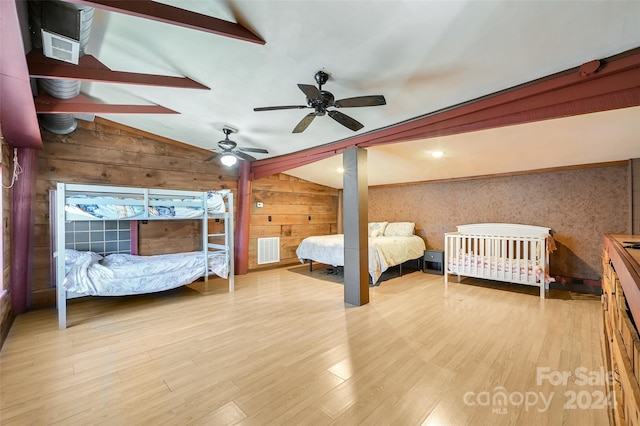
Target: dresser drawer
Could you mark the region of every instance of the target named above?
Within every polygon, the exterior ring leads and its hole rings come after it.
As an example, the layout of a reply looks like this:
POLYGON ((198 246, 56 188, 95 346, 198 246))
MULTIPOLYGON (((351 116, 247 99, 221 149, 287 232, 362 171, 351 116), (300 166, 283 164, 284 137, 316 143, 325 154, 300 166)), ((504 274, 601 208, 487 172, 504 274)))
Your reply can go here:
POLYGON ((443 265, 444 253, 440 250, 425 250, 423 257, 423 272, 428 273, 443 275, 444 270, 443 265))
POLYGON ((436 250, 426 250, 424 253, 424 260, 430 262, 435 262, 442 263, 444 255, 442 251, 436 250))

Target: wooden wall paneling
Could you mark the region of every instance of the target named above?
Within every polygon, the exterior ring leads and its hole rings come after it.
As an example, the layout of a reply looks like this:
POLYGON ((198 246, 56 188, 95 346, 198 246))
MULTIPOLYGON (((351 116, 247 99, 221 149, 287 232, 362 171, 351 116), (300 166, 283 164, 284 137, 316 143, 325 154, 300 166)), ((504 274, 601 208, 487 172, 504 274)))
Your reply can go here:
POLYGON ((337 193, 335 196, 314 194, 303 194, 291 192, 265 191, 255 190, 253 192, 254 202, 261 201, 266 204, 268 202, 273 204, 292 205, 301 204, 296 201, 299 201, 302 196, 304 200, 303 204, 315 206, 319 206, 326 205, 330 200, 337 199, 337 193))
POLYGON ((4 292, 4 296, 0 297, 0 349, 2 346, 13 322, 14 316, 11 310, 9 289, 11 277, 11 270, 10 263, 12 246, 10 237, 11 233, 11 190, 7 188, 11 183, 11 178, 13 169, 12 154, 12 150, 8 145, 0 133, 2 164, 2 181, 3 185, 2 192, 2 231, 3 235, 2 250, 2 286, 0 286, 0 294, 4 292))
POLYGON ((335 233, 337 224, 338 190, 306 181, 284 174, 279 174, 252 181, 252 198, 250 212, 249 269, 267 268, 275 266, 299 263, 295 251, 301 240, 308 236, 335 233), (262 265, 257 265, 257 238, 280 237, 280 262, 262 265), (263 203, 263 207, 257 207, 258 202, 263 203))
MULTIPOLYGON (((296 255, 296 250, 301 240, 299 237, 280 237, 280 265, 293 264, 300 263, 296 255)), ((249 247, 249 269, 254 269, 266 267, 272 267, 277 264, 257 265, 257 238, 250 240, 249 247)))
POLYGON ((336 221, 336 216, 329 214, 312 214, 303 213, 301 214, 283 214, 279 215, 257 214, 252 215, 250 221, 251 225, 300 225, 314 223, 331 223, 336 221))
POLYGON ((631 164, 630 183, 631 201, 632 205, 631 214, 631 234, 640 235, 640 159, 633 159, 629 161, 631 164))
POLYGON ((202 242, 200 231, 201 227, 199 221, 188 220, 182 221, 153 221, 138 222, 139 239, 138 254, 142 255, 165 254, 184 251, 187 252, 201 250, 202 242))
MULTIPOLYGON (((97 118, 95 122, 80 122, 78 129, 69 135, 59 135, 43 132, 44 149, 40 153, 38 163, 38 179, 36 185, 36 230, 39 234, 49 226, 48 193, 59 182, 174 189, 186 190, 237 189, 237 169, 224 167, 218 162, 204 162, 211 152, 148 134, 97 118)), ((148 255, 174 252, 199 250, 201 246, 200 221, 149 221, 145 224, 139 223, 139 254, 148 255)), ((48 237, 38 235, 35 239, 37 257, 34 262, 34 290, 32 296, 32 307, 54 306, 55 296, 45 270, 49 270, 50 260, 48 237)), ((222 224, 209 222, 213 229, 221 229, 222 224)))

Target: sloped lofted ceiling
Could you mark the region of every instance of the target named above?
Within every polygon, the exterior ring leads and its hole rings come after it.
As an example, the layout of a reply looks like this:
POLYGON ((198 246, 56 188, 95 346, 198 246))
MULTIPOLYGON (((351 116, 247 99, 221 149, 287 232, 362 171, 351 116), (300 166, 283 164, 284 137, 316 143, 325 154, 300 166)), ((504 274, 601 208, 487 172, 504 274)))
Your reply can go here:
MULTIPOLYGON (((106 119, 204 149, 213 149, 224 136, 221 129, 227 125, 239 130, 231 138, 242 146, 267 149, 270 154, 257 154, 256 168, 264 161, 388 128, 478 98, 640 47, 640 2, 384 1, 163 1, 162 3, 244 26, 266 44, 255 43, 103 9, 103 2, 73 1, 97 6, 87 51, 111 70, 187 78, 211 90, 84 81, 81 88, 82 94, 97 103, 157 105, 180 114, 98 114, 106 119), (324 88, 339 98, 384 94, 387 104, 382 106, 340 109, 365 126, 355 133, 328 117, 317 117, 303 133, 293 134, 292 129, 310 110, 253 111, 254 106, 305 105, 305 97, 296 84, 315 84, 313 75, 320 69, 331 75, 324 88)), ((554 119, 445 136, 423 138, 415 134, 393 144, 369 147, 369 182, 373 185, 452 178, 640 158, 638 84, 626 108, 571 117, 554 119), (429 156, 435 149, 445 154, 438 160, 429 156)), ((335 171, 342 161, 338 155, 285 171, 301 178, 339 188, 342 179, 335 171)))

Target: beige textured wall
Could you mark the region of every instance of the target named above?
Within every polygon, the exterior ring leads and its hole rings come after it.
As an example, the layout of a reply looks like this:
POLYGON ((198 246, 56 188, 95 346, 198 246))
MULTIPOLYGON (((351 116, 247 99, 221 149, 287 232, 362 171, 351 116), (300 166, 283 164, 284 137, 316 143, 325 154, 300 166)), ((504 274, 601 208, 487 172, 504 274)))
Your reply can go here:
POLYGON ((551 255, 550 274, 591 279, 599 279, 601 275, 600 257, 604 233, 626 233, 629 227, 629 169, 626 165, 570 170, 508 177, 498 177, 463 181, 374 188, 369 188, 369 221, 411 221, 416 223, 416 233, 426 239, 428 248, 443 249, 445 232, 456 231, 456 225, 472 223, 493 222, 518 223, 551 227, 559 249, 551 255))

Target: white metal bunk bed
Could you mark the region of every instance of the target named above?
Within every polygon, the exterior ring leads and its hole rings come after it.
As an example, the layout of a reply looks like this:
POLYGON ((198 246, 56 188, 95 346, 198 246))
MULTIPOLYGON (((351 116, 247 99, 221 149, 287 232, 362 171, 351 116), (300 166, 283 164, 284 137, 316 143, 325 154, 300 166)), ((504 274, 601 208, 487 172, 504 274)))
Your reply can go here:
POLYGON ((544 298, 548 283, 554 281, 549 275, 549 253, 556 248, 550 233, 550 228, 517 224, 493 223, 482 223, 457 226, 458 232, 446 233, 444 255, 445 283, 447 283, 449 274, 458 275, 458 282, 462 276, 529 285, 539 287, 540 297, 544 298))
MULTIPOLYGON (((229 191, 186 191, 58 183, 55 195, 55 236, 55 275, 59 329, 66 329, 66 299, 94 295, 114 295, 137 294, 165 290, 189 283, 200 277, 207 279, 211 272, 227 278, 230 292, 234 291, 233 194, 229 191), (109 290, 95 290, 94 286, 80 292, 68 291, 67 275, 71 276, 73 271, 76 276, 87 277, 87 272, 77 272, 74 267, 69 267, 69 257, 79 254, 84 259, 77 264, 97 262, 96 268, 103 268, 96 275, 101 276, 110 267, 98 264, 110 259, 114 255, 106 256, 103 261, 101 255, 91 252, 84 253, 69 249, 66 239, 66 224, 75 221, 104 221, 108 220, 128 221, 173 220, 202 220, 202 251, 183 254, 190 256, 189 275, 173 283, 166 279, 166 287, 147 290, 139 284, 145 282, 144 276, 139 276, 134 280, 125 276, 121 280, 115 275, 117 284, 123 283, 123 289, 116 292, 109 290), (208 219, 220 219, 224 225, 224 233, 209 234, 208 219), (138 288, 125 288, 135 280, 138 288)), ((117 265, 135 258, 134 264, 142 266, 140 261, 155 258, 155 265, 168 263, 167 258, 173 255, 145 256, 117 255, 110 263, 117 265)), ((182 266, 173 266, 179 270, 182 266)))

